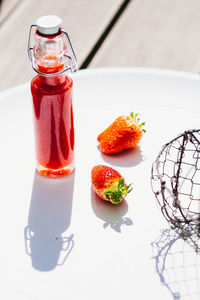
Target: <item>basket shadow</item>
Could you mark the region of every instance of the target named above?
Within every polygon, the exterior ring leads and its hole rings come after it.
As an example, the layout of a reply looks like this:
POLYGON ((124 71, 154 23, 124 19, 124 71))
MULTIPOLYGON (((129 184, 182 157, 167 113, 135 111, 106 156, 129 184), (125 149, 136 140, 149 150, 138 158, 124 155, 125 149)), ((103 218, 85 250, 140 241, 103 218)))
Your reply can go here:
POLYGON ((158 238, 152 243, 153 257, 155 261, 155 269, 160 278, 160 282, 167 288, 174 300, 185 299, 200 299, 200 256, 188 242, 181 238, 181 237, 174 229, 168 228, 163 230, 158 238))

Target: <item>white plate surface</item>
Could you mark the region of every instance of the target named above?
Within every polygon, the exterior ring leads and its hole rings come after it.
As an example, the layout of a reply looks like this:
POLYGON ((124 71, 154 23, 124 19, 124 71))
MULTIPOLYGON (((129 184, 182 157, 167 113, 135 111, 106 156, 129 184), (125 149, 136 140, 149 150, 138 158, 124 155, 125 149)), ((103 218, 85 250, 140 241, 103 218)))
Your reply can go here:
POLYGON ((35 173, 35 160, 32 121, 32 103, 28 84, 0 93, 0 141, 1 169, 0 180, 1 184, 0 195, 0 298, 5 300, 10 299, 64 300, 141 299, 200 299, 200 273, 199 260, 192 248, 173 235, 161 213, 151 190, 150 180, 152 163, 163 145, 183 131, 200 127, 200 76, 191 74, 168 71, 141 69, 101 69, 78 72, 74 79, 74 101, 76 136, 76 171, 71 175, 58 179, 48 179, 35 173), (147 132, 137 148, 116 156, 101 155, 97 147, 96 136, 119 115, 132 112, 139 112, 146 125, 147 132), (133 190, 122 205, 113 206, 100 200, 91 190, 90 176, 91 168, 97 164, 104 164, 114 167, 125 177, 127 182, 133 182, 133 190))

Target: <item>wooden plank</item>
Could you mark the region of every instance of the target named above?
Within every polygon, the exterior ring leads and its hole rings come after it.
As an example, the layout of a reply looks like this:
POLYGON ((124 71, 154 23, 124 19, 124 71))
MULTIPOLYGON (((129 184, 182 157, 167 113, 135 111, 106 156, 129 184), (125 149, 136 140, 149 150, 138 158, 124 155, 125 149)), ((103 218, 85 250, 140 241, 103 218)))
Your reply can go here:
POLYGON ((100 50, 94 57, 89 67, 115 66, 124 67, 153 67, 173 69, 185 71, 196 72, 200 72, 200 17, 199 19, 200 4, 200 0, 169 0, 165 1, 161 0, 142 0, 138 1, 131 1, 127 8, 110 34, 105 41, 100 50))
POLYGON ((0 9, 0 25, 7 19, 12 12, 17 6, 21 1, 22 0, 1 0, 0 3, 1 4, 0 9))
POLYGON ((102 32, 109 22, 113 15, 122 3, 122 0, 92 0, 37 0, 23 0, 11 16, 0 28, 0 66, 0 90, 2 90, 29 80, 35 75, 28 60, 27 53, 27 44, 30 25, 35 23, 36 19, 41 16, 47 14, 55 14, 59 16, 63 19, 63 25, 69 34, 77 56, 78 61, 78 65, 80 65, 102 32))

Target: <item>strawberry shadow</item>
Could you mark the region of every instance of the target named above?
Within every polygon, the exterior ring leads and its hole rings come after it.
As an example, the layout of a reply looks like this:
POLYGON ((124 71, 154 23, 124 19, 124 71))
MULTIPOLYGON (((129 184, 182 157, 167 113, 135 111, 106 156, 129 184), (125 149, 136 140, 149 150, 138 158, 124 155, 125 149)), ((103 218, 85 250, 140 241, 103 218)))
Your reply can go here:
MULTIPOLYGON (((135 166, 139 164, 143 161, 145 160, 145 158, 142 154, 141 148, 139 146, 135 146, 135 147, 130 149, 124 150, 121 152, 117 154, 105 154, 101 153, 101 156, 104 161, 114 166, 123 167, 130 167, 135 166)), ((99 150, 99 147, 98 148, 99 150)))
POLYGON ((103 228, 105 229, 109 227, 115 231, 119 233, 121 233, 121 227, 124 225, 129 226, 133 225, 133 221, 128 217, 124 217, 128 211, 128 205, 126 201, 124 200, 118 205, 114 205, 111 203, 103 200, 96 194, 92 188, 91 189, 91 200, 92 208, 96 216, 104 221, 103 228))

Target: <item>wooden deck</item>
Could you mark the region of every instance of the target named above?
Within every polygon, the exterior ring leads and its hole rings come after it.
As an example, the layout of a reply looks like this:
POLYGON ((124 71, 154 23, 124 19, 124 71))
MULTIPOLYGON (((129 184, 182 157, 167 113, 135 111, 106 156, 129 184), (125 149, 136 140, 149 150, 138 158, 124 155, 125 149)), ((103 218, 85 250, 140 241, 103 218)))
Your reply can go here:
POLYGON ((56 14, 62 18, 64 27, 69 34, 77 56, 79 68, 114 67, 151 67, 181 70, 191 72, 200 72, 200 20, 199 16, 200 6, 199 0, 147 0, 62 0, 3 0, 1 5, 0 16, 0 91, 30 80, 34 75, 27 57, 27 42, 30 25, 34 23, 39 16, 46 14, 56 14))
POLYGON ((200 72, 200 17, 199 19, 200 4, 200 0, 169 0, 165 1, 161 0, 135 0, 130 3, 108 37, 98 53, 95 56, 89 67, 111 66, 164 68, 190 72, 200 72))

